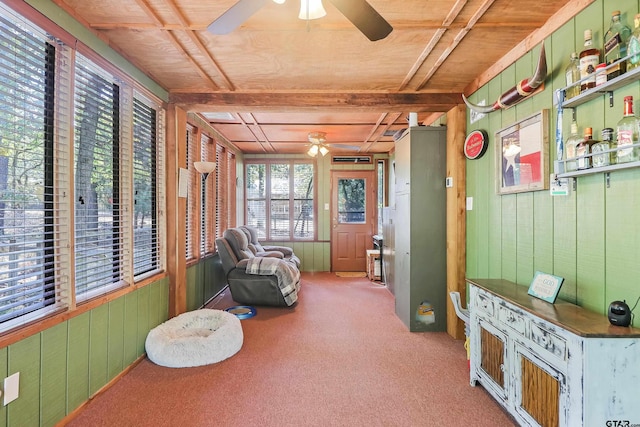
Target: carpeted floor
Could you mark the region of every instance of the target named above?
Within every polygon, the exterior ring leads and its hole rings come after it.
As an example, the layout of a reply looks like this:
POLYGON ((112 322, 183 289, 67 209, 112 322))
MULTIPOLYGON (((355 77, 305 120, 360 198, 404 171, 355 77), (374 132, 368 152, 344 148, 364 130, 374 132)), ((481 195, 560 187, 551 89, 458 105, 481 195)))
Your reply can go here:
MULTIPOLYGON (((409 333, 394 313, 394 299, 385 287, 374 284, 365 278, 340 278, 331 273, 304 274, 299 301, 293 308, 257 307, 257 316, 242 321, 244 340, 243 348, 234 356, 220 363, 202 367, 175 369, 157 366, 146 359, 104 393, 96 398, 68 425, 73 426, 345 426, 509 426, 514 424, 482 387, 470 387, 464 342, 454 340, 445 333, 409 333)), ((215 308, 223 309, 235 304, 227 294, 213 303, 215 308)))

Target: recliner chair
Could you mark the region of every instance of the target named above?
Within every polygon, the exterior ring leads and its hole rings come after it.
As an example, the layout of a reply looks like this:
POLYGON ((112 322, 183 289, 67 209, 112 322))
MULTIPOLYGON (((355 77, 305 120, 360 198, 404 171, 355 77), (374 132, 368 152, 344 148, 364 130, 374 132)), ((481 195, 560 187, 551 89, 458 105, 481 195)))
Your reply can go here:
POLYGON ((257 229, 250 226, 244 225, 239 227, 240 229, 244 231, 247 236, 249 242, 248 245, 249 249, 253 252, 255 256, 278 256, 272 253, 281 253, 283 258, 292 262, 299 268, 300 266, 300 259, 296 256, 291 248, 285 246, 267 245, 263 245, 259 242, 257 229))
POLYGON ((300 287, 300 272, 294 263, 275 256, 256 257, 248 246, 248 240, 244 231, 236 227, 225 231, 222 238, 216 238, 216 245, 233 299, 238 303, 250 305, 285 306, 292 306, 297 300, 300 287))

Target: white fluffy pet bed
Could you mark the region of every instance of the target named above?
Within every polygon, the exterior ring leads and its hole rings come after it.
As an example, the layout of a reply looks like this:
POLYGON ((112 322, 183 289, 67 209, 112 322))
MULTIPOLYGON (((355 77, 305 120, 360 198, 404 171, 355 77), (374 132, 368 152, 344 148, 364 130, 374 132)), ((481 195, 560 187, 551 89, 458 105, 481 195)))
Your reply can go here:
POLYGON ((151 361, 159 365, 169 367, 190 367, 216 363, 230 357, 239 351, 243 343, 243 333, 240 320, 234 315, 225 311, 209 309, 202 309, 185 313, 168 320, 151 330, 146 339, 145 346, 147 355, 151 361))

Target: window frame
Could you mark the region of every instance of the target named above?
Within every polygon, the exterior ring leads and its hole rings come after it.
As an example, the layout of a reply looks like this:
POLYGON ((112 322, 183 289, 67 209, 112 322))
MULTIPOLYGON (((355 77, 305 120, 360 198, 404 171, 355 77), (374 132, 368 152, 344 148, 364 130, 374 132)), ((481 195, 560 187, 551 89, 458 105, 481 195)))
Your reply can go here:
POLYGON ((252 200, 262 200, 262 198, 250 198, 247 188, 248 183, 247 170, 250 165, 265 165, 265 193, 264 198, 266 210, 264 236, 261 240, 272 241, 305 242, 317 241, 318 235, 318 202, 317 198, 318 190, 317 181, 318 167, 317 162, 313 159, 292 158, 266 159, 245 159, 243 175, 244 177, 244 223, 249 225, 249 202, 252 200), (277 237, 271 236, 270 227, 266 225, 270 221, 271 215, 272 200, 280 200, 271 198, 271 166, 275 164, 289 164, 289 236, 285 240, 278 236, 277 237), (296 201, 294 184, 295 170, 295 165, 307 164, 312 166, 313 172, 312 181, 313 187, 312 192, 313 208, 312 206, 313 222, 313 234, 309 237, 295 237, 295 211, 294 206, 296 201))

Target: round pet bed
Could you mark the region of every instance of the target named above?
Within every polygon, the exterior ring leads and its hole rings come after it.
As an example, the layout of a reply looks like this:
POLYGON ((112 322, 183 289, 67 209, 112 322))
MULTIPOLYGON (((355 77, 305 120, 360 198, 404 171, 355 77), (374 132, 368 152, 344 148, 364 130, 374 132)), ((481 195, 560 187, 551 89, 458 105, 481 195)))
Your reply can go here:
POLYGON ((243 342, 243 333, 240 321, 235 315, 222 310, 202 309, 185 313, 168 320, 151 330, 146 338, 145 347, 147 355, 151 361, 159 365, 169 367, 189 367, 205 365, 219 362, 230 357, 239 351, 243 342))

